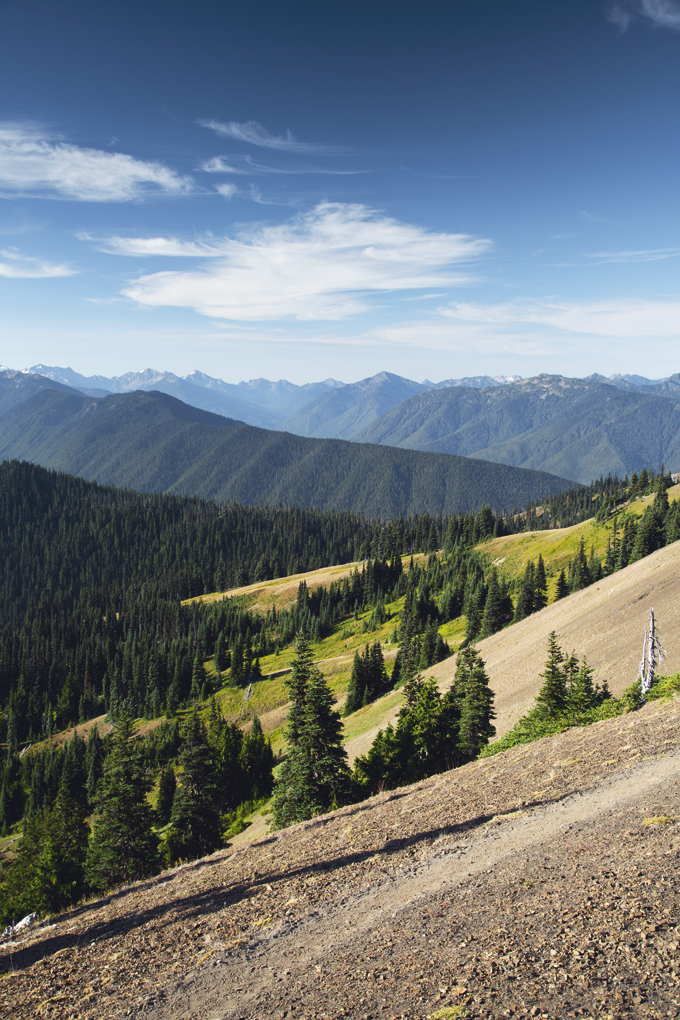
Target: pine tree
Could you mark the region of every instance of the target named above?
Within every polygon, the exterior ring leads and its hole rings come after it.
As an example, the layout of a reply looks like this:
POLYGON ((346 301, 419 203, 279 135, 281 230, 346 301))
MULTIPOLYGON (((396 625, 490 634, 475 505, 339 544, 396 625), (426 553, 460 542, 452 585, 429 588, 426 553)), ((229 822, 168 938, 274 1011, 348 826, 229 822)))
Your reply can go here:
POLYGON ((427 626, 422 639, 419 663, 419 667, 421 670, 429 668, 435 661, 438 631, 436 621, 432 620, 427 626))
POLYGON ((215 750, 220 803, 223 809, 232 810, 249 798, 249 788, 242 764, 242 753, 244 738, 243 732, 238 725, 225 723, 216 728, 215 734, 211 731, 210 738, 215 750))
POLYGON ((476 648, 469 646, 459 651, 454 680, 455 692, 460 709, 460 717, 458 741, 459 752, 467 759, 474 758, 496 732, 491 720, 496 716, 493 707, 494 696, 489 686, 489 679, 485 669, 485 664, 476 648))
POLYGON ((86 777, 86 788, 88 805, 92 808, 96 804, 98 786, 102 775, 104 756, 104 743, 99 734, 96 722, 88 737, 85 760, 86 777))
POLYGON ((502 625, 502 618, 501 595, 496 568, 492 568, 481 627, 480 636, 482 638, 488 637, 501 629, 502 625))
POLYGON ((311 647, 304 636, 299 636, 296 642, 296 656, 292 664, 292 673, 287 685, 291 694, 291 704, 286 731, 288 748, 274 792, 273 814, 275 825, 279 827, 310 818, 315 814, 328 810, 336 803, 343 803, 350 796, 351 778, 342 741, 342 725, 339 713, 333 709, 333 695, 321 672, 313 665, 311 647))
POLYGON ((327 810, 346 801, 350 791, 351 779, 342 740, 343 730, 339 713, 334 708, 334 699, 331 689, 320 671, 315 671, 310 680, 305 701, 304 727, 300 739, 300 750, 305 759, 309 785, 310 800, 315 803, 314 814, 327 810))
POLYGON ((86 747, 85 742, 74 729, 72 737, 66 746, 66 750, 63 760, 61 783, 64 787, 68 798, 78 803, 84 808, 87 804, 87 796, 86 783, 87 779, 86 764, 86 747))
POLYGON ((571 581, 571 591, 574 592, 589 586, 593 582, 589 568, 584 545, 584 538, 581 536, 579 548, 575 557, 570 565, 571 581))
POLYGON ((539 611, 547 605, 547 581, 544 562, 541 554, 539 554, 538 560, 534 576, 533 611, 539 611))
POLYGON ((534 575, 534 565, 532 561, 529 561, 525 568, 515 609, 515 614, 514 618, 516 622, 523 620, 533 612, 535 590, 534 575))
POLYGON ((193 702, 197 702, 201 696, 202 689, 206 679, 205 675, 205 671, 199 651, 197 650, 194 657, 192 673, 191 688, 191 698, 193 702))
POLYGON ((157 840, 152 830, 152 812, 145 798, 151 786, 141 750, 136 744, 134 723, 127 707, 123 706, 119 714, 111 744, 111 749, 105 761, 93 830, 87 854, 86 873, 88 884, 93 888, 103 890, 153 874, 158 870, 160 863, 157 840))
POLYGON ((356 649, 354 656, 352 670, 349 681, 345 705, 342 715, 347 716, 358 710, 362 706, 363 702, 365 686, 364 671, 364 664, 358 649, 356 649))
POLYGON ((557 642, 556 632, 552 631, 548 639, 548 655, 542 675, 544 682, 536 698, 536 713, 539 718, 552 719, 564 711, 567 701, 567 692, 564 665, 565 657, 557 642))
POLYGON ((182 749, 179 758, 181 773, 180 783, 174 796, 171 817, 171 832, 166 840, 171 860, 198 858, 214 851, 221 844, 216 773, 212 750, 209 746, 206 731, 195 707, 184 728, 182 749))
POLYGON ((271 742, 264 737, 261 724, 258 716, 254 714, 250 732, 244 739, 241 752, 241 763, 248 790, 248 799, 257 800, 271 796, 274 784, 273 770, 275 763, 275 757, 271 747, 271 742))
POLYGON ((222 673, 225 668, 225 642, 224 633, 220 632, 216 640, 213 658, 213 667, 218 683, 221 683, 222 673))
POLYGON ((26 822, 25 833, 17 856, 7 868, 0 894, 0 923, 7 923, 33 911, 43 914, 53 913, 69 905, 84 891, 84 866, 89 832, 81 805, 71 799, 62 784, 53 807, 26 822))
POLYGON ((594 707, 597 702, 596 690, 593 681, 593 670, 588 664, 585 655, 574 677, 573 683, 569 692, 568 705, 571 710, 577 713, 582 713, 594 707))
POLYGON ((565 597, 569 594, 569 587, 565 575, 564 569, 562 568, 558 577, 556 586, 555 601, 559 600, 565 597))
POLYGON ((482 624, 485 600, 485 591, 482 584, 468 599, 465 640, 469 643, 476 639, 480 632, 482 624))
POLYGON ((156 811, 161 825, 166 825, 170 820, 177 784, 175 772, 172 764, 168 763, 160 772, 159 787, 156 800, 156 811))

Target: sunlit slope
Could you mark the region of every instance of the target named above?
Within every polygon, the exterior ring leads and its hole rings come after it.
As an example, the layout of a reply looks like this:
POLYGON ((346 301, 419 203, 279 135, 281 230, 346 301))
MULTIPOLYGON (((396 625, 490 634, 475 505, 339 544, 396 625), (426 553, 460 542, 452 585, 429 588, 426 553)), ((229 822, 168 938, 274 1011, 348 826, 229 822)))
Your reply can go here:
MULTIPOLYGON (((604 558, 609 542, 613 536, 613 524, 611 520, 606 524, 597 524, 594 518, 576 525, 561 529, 526 532, 495 539, 476 547, 507 576, 514 577, 521 574, 529 560, 537 561, 539 554, 543 557, 549 577, 548 598, 553 598, 556 579, 561 569, 567 570, 570 561, 577 552, 582 538, 587 556, 594 550, 596 556, 604 558)), ((653 501, 654 495, 628 503, 618 514, 617 527, 621 533, 624 516, 628 514, 640 516, 653 501)), ((670 502, 680 498, 680 483, 666 491, 670 502)))
MULTIPOLYGON (((649 620, 649 609, 653 608, 668 657, 661 670, 664 674, 680 672, 680 542, 676 542, 587 588, 575 593, 477 644, 485 662, 495 696, 497 736, 502 736, 530 708, 542 682, 540 675, 545 661, 548 636, 554 629, 565 651, 574 650, 580 658, 586 656, 600 683, 606 679, 615 697, 637 678, 645 627, 649 620)), ((381 722, 349 742, 348 750, 353 757, 366 751, 379 727, 396 716, 396 705, 381 722)), ((449 686, 455 673, 455 661, 453 657, 425 671, 437 679, 442 690, 449 686)))
MULTIPOLYGON (((341 580, 357 569, 362 570, 362 562, 351 563, 321 568, 271 580, 258 582, 245 586, 195 597, 184 601, 183 605, 194 603, 207 603, 225 598, 240 598, 252 612, 265 613, 273 607, 279 610, 289 607, 295 602, 300 583, 304 580, 310 592, 319 587, 328 587, 332 582, 341 580)), ((407 572, 412 558, 414 562, 421 562, 427 558, 426 554, 420 553, 412 556, 408 555, 402 556, 403 569, 407 572)))

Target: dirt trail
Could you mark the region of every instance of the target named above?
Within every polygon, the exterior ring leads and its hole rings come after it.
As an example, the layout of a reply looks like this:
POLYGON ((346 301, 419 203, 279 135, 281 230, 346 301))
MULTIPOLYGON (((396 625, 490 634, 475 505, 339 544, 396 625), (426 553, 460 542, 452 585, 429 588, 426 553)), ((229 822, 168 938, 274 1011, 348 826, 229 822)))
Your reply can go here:
POLYGON ((361 958, 369 930, 386 927, 402 911, 424 906, 431 897, 443 895, 498 866, 504 860, 525 855, 530 848, 551 843, 572 826, 583 827, 657 794, 660 785, 680 785, 680 755, 645 762, 585 793, 574 794, 561 801, 497 816, 472 831, 446 837, 435 844, 435 854, 411 869, 340 901, 326 909, 298 917, 293 924, 282 922, 245 953, 221 954, 219 943, 214 943, 215 953, 210 966, 191 974, 164 990, 165 1003, 144 1013, 153 1020, 168 1020, 183 1017, 217 1020, 256 1015, 263 997, 275 997, 282 979, 288 984, 305 979, 312 968, 320 969, 329 956, 344 952, 361 958))
POLYGON ((676 870, 680 845, 680 701, 648 705, 637 713, 557 735, 339 810, 173 870, 79 906, 45 926, 0 943, 0 1015, 17 1020, 111 1020, 125 1016, 219 1020, 426 1020, 443 1007, 462 1020, 501 1020, 506 1017, 595 1018, 599 1020, 649 1020, 680 1016, 680 894, 676 870))

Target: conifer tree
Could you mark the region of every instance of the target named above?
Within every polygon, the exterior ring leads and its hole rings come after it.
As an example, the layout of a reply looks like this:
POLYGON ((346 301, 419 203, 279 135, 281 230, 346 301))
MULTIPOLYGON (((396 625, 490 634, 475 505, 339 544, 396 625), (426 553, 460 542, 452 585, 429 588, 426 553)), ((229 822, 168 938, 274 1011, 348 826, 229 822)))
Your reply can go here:
POLYGON ((221 677, 225 667, 225 644, 224 633, 220 632, 216 640, 213 658, 213 669, 215 672, 218 682, 221 682, 221 677))
POLYGON ((159 787, 156 800, 156 812, 161 825, 165 825, 170 821, 177 785, 175 772, 171 763, 169 763, 161 770, 159 782, 159 787))
POLYGON ((534 564, 530 560, 526 565, 524 574, 521 582, 520 589, 515 609, 515 613, 514 620, 518 622, 530 615, 533 611, 535 591, 534 572, 534 564))
POLYGON ((363 673, 363 662, 358 649, 356 649, 354 656, 343 715, 347 716, 358 710, 362 706, 364 697, 365 683, 363 673))
POLYGON ((593 677, 594 670, 588 665, 585 655, 573 680, 568 698, 568 708, 577 713, 583 713, 597 705, 597 697, 593 677))
POLYGON ((200 699, 203 687, 206 679, 205 675, 205 671, 198 649, 194 657, 192 673, 191 688, 191 698, 194 703, 200 699))
POLYGON ((544 562, 541 553, 539 555, 534 576, 533 611, 539 611, 547 605, 547 581, 544 562))
POLYGON ((141 750, 136 744, 134 722, 125 704, 120 710, 111 744, 111 749, 105 760, 93 829, 86 860, 86 879, 93 889, 105 890, 123 882, 129 882, 156 873, 160 864, 157 840, 152 830, 152 812, 145 798, 151 784, 141 750))
POLYGON ((482 584, 467 600, 466 627, 465 640, 469 643, 476 639, 480 632, 482 624, 485 600, 485 592, 482 584))
POLYGON ((218 790, 213 752, 208 743, 206 730, 195 707, 184 728, 183 743, 179 758, 181 777, 173 801, 171 816, 171 831, 167 839, 167 845, 172 860, 197 858, 212 852, 220 845, 220 818, 218 808, 218 790))
POLYGON ((312 817, 316 813, 330 809, 334 803, 341 803, 350 796, 351 778, 342 741, 342 725, 339 714, 333 708, 333 695, 321 672, 313 665, 311 648, 305 635, 299 635, 296 641, 296 654, 287 684, 291 697, 291 703, 286 730, 288 749, 274 791, 273 817, 276 826, 280 827, 312 817))
POLYGON ((244 739, 241 751, 241 764, 248 789, 248 799, 258 800, 270 796, 274 785, 273 768, 275 764, 275 757, 271 747, 271 742, 264 737, 261 724, 258 716, 254 714, 250 732, 244 739))
POLYGON ((425 669, 434 664, 436 654, 438 630, 436 621, 432 620, 426 627, 422 638, 419 665, 420 670, 425 669))
POLYGON ((589 586, 592 581, 584 546, 584 538, 581 536, 579 548, 575 557, 570 566, 571 578, 571 591, 574 592, 589 586))
POLYGON ((63 762, 61 782, 69 799, 78 803, 84 808, 87 804, 87 797, 86 782, 87 778, 86 765, 86 747, 85 742, 74 729, 72 737, 66 746, 63 762))
POLYGON ((485 638, 497 632, 502 626, 502 616, 501 595, 496 568, 493 567, 491 573, 484 612, 481 626, 480 637, 485 638))
POLYGON ((493 707, 494 696, 489 686, 489 679, 485 669, 485 664, 477 649, 469 646, 459 651, 454 681, 455 691, 460 710, 458 741, 459 753, 465 758, 470 759, 476 756, 482 748, 496 732, 491 720, 496 716, 493 707))
POLYGON ((85 760, 86 780, 86 788, 88 805, 92 808, 96 802, 98 786, 102 775, 104 756, 104 743, 99 734, 96 722, 88 737, 85 760))
POLYGON ((558 577, 556 586, 555 601, 559 600, 565 597, 569 594, 569 587, 565 575, 564 569, 562 568, 558 577))
POLYGON ((232 810, 248 798, 246 778, 243 773, 241 757, 244 737, 243 732, 236 723, 220 725, 215 734, 211 731, 210 738, 215 749, 219 794, 219 799, 223 809, 232 810))
POLYGON ((565 710, 567 699, 567 691, 564 665, 565 657, 557 642, 556 631, 551 631, 548 640, 548 655, 542 675, 544 682, 536 698, 536 714, 538 718, 553 719, 565 710))
POLYGON ((53 806, 45 811, 26 821, 24 836, 17 855, 7 869, 0 892, 0 923, 9 923, 34 910, 42 914, 53 913, 71 904, 84 890, 84 866, 89 832, 81 805, 71 799, 62 784, 53 806))

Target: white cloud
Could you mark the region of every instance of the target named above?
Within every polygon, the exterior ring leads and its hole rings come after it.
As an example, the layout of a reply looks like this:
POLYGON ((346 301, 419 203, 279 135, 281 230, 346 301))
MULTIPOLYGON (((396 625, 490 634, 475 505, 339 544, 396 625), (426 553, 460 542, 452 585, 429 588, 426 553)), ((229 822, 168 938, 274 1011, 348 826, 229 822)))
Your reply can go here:
POLYGON ((222 156, 212 157, 201 165, 200 169, 208 173, 242 174, 250 172, 248 170, 235 167, 232 163, 228 163, 222 156))
POLYGON ((225 123, 215 120, 205 119, 198 122, 201 126, 208 128, 222 137, 227 137, 260 147, 282 151, 311 153, 334 152, 340 151, 335 147, 297 141, 289 130, 282 136, 272 135, 260 124, 256 121, 250 121, 243 123, 232 121, 225 123))
POLYGON ((238 189, 236 185, 228 183, 216 185, 216 191, 227 199, 230 199, 238 193, 238 189))
POLYGON ((638 337, 677 337, 680 333, 680 301, 658 301, 638 299, 616 299, 609 301, 574 303, 549 300, 528 303, 512 302, 496 305, 478 305, 469 303, 457 303, 447 308, 439 309, 440 314, 458 322, 480 325, 499 330, 511 327, 516 331, 519 326, 529 330, 548 327, 559 332, 624 339, 638 337))
POLYGON ((15 249, 0 250, 0 257, 9 260, 8 262, 0 261, 0 277, 16 279, 23 278, 32 279, 69 276, 74 274, 78 271, 62 264, 53 264, 34 257, 23 255, 15 249))
POLYGON ((609 20, 618 25, 625 32, 635 14, 645 18, 657 26, 676 30, 680 30, 680 2, 676 0, 628 0, 628 2, 616 4, 609 11, 609 20))
POLYGON ((680 248, 664 248, 666 249, 607 251, 589 253, 586 257, 593 259, 597 259, 604 263, 640 263, 664 260, 670 258, 677 257, 680 253, 680 248))
POLYGON ((205 315, 243 321, 290 319, 301 321, 338 320, 368 310, 367 295, 407 290, 448 287, 465 282, 465 277, 452 271, 454 266, 476 259, 490 249, 491 241, 464 234, 435 233, 392 219, 361 205, 323 203, 307 214, 279 225, 259 225, 237 237, 185 243, 172 239, 109 239, 108 249, 127 254, 182 254, 215 258, 209 269, 194 271, 169 271, 142 276, 125 289, 124 294, 143 305, 190 307, 205 315))
POLYGON ((108 202, 130 201, 155 193, 175 194, 191 190, 191 180, 180 176, 160 163, 139 161, 128 155, 81 147, 48 137, 45 132, 31 125, 0 124, 0 196, 25 195, 34 197, 70 199, 79 201, 108 202))
POLYGON ((680 30, 680 4, 675 0, 641 0, 640 5, 640 13, 658 25, 664 27, 680 30))

